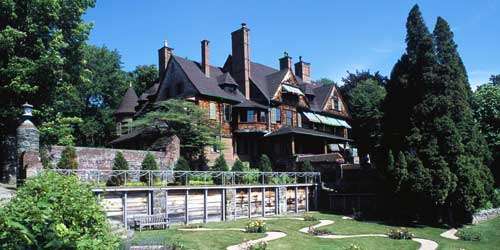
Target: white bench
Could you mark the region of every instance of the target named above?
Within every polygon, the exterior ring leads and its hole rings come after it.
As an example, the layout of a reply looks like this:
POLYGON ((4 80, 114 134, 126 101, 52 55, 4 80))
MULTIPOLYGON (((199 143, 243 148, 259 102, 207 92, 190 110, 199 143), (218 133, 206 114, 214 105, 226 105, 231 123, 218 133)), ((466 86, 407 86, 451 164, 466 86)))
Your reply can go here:
POLYGON ((138 215, 131 217, 131 220, 133 220, 133 224, 137 229, 137 226, 141 232, 142 228, 147 227, 151 228, 158 227, 165 229, 169 227, 169 220, 166 213, 160 213, 160 214, 146 215, 138 215))

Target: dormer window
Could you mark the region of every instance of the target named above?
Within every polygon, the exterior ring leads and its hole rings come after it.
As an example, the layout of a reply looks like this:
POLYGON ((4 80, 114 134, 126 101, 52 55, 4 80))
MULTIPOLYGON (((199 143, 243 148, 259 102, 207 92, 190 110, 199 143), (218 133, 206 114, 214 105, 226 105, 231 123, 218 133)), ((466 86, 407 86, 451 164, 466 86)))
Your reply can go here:
POLYGON ((335 97, 333 97, 332 100, 332 109, 338 111, 342 111, 342 103, 340 99, 341 98, 335 97))

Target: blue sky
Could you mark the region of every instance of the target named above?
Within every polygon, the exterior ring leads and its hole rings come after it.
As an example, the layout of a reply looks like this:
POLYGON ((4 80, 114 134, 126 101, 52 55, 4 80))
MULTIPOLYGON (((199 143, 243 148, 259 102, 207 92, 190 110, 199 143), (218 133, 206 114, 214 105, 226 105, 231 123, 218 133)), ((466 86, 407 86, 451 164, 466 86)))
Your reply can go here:
POLYGON ((87 12, 84 19, 95 24, 90 36, 90 43, 118 50, 122 56, 124 70, 132 70, 136 65, 147 64, 157 64, 157 51, 166 39, 177 55, 200 61, 200 41, 207 38, 210 42, 211 56, 211 64, 222 65, 231 49, 230 33, 240 27, 240 23, 245 22, 251 30, 250 36, 251 60, 278 68, 278 59, 286 50, 296 62, 300 54, 306 61, 311 63, 313 80, 326 77, 339 81, 346 71, 364 70, 379 71, 387 76, 405 48, 405 23, 408 12, 415 3, 419 4, 428 27, 432 32, 437 16, 442 16, 449 22, 455 34, 455 40, 468 71, 471 85, 486 82, 491 74, 500 74, 500 0, 489 0, 463 1, 459 0, 427 1, 293 1, 233 1, 211 0, 198 1, 156 0, 141 1, 123 0, 97 0, 96 7, 87 12))

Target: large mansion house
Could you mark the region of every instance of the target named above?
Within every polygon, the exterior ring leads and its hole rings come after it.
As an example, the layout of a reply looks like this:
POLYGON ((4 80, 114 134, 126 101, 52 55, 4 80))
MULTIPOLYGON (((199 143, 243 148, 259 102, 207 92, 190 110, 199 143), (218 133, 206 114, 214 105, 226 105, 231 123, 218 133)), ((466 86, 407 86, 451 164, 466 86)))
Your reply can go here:
MULTIPOLYGON (((127 125, 131 120, 147 111, 153 104, 172 98, 181 98, 195 103, 206 111, 207 117, 221 128, 219 138, 224 146, 220 153, 217 149, 206 149, 207 159, 212 160, 222 153, 230 164, 237 158, 243 161, 255 162, 262 153, 268 155, 277 169, 288 169, 305 160, 317 165, 341 164, 351 162, 356 156, 356 151, 350 148, 350 118, 347 107, 335 85, 320 85, 311 81, 311 65, 300 58, 294 65, 291 57, 285 52, 283 57, 279 59, 279 68, 275 68, 252 61, 250 54, 249 28, 244 24, 231 34, 232 53, 227 58, 223 66, 210 65, 209 41, 205 40, 201 41, 201 63, 175 55, 172 48, 165 44, 159 51, 159 81, 138 97, 131 87, 126 92, 122 102, 116 112, 118 138, 111 143, 116 147, 138 147, 138 133, 130 130, 127 125)), ((156 145, 154 139, 150 145, 156 145)))

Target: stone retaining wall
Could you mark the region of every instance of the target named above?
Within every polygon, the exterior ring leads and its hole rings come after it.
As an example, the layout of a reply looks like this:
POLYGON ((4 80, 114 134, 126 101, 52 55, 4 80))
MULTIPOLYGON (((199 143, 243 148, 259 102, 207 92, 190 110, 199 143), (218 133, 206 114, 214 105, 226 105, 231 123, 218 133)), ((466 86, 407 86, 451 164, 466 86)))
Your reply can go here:
POLYGON ((477 224, 481 222, 489 220, 497 217, 500 216, 500 208, 492 208, 494 209, 490 209, 482 210, 472 215, 472 224, 477 224))

